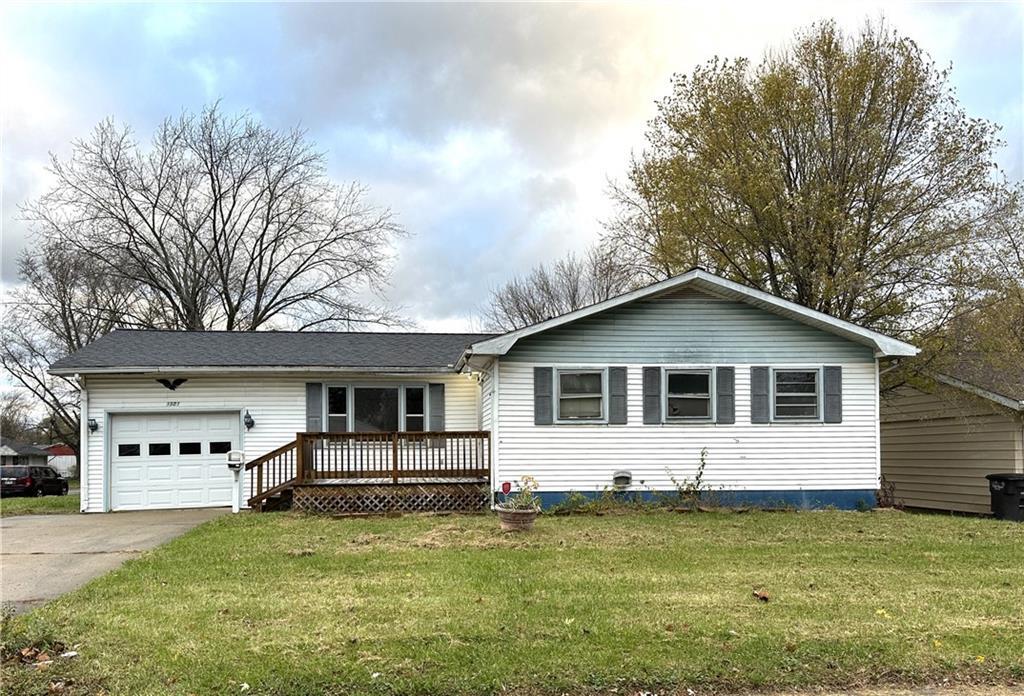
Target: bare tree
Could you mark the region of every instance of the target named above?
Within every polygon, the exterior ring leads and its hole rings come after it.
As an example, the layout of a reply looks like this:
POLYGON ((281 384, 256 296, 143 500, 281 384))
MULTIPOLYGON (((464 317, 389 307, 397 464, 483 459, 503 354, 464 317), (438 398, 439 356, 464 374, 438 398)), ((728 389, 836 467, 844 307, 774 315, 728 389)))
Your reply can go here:
POLYGON ((0 435, 18 441, 24 441, 26 436, 32 432, 32 406, 24 391, 11 390, 0 393, 0 435))
POLYGON ((76 141, 69 159, 51 158, 56 186, 22 210, 36 232, 32 249, 21 259, 21 286, 9 299, 0 333, 0 364, 46 408, 48 425, 57 437, 77 448, 79 414, 77 385, 72 379, 48 375, 48 365, 118 327, 247 330, 396 322, 393 310, 360 302, 358 298, 381 288, 389 276, 391 243, 402 232, 388 211, 367 204, 364 189, 357 184, 337 185, 326 175, 324 155, 314 150, 300 129, 279 133, 246 116, 224 117, 214 105, 198 115, 187 114, 161 123, 148 149, 137 144, 130 130, 104 121, 87 140, 76 141))
POLYGON ((53 157, 51 166, 57 182, 53 189, 24 209, 41 234, 91 259, 108 273, 135 284, 155 325, 171 328, 245 330, 277 327, 302 328, 358 323, 390 324, 397 320, 391 311, 359 302, 359 294, 380 289, 389 276, 391 243, 402 231, 387 210, 371 206, 359 184, 337 185, 326 175, 325 156, 314 149, 300 129, 283 132, 265 127, 246 115, 226 117, 214 105, 201 112, 163 121, 148 148, 140 147, 129 128, 102 122, 89 139, 75 141, 72 155, 66 161, 53 157))
POLYGON ((39 249, 22 257, 19 271, 24 284, 10 296, 0 331, 0 364, 14 380, 44 406, 52 434, 77 450, 79 413, 77 385, 72 378, 48 375, 47 369, 52 362, 80 348, 119 326, 149 326, 153 319, 143 314, 148 304, 140 302, 136 285, 107 271, 94 260, 79 252, 67 251, 54 241, 42 241, 39 249))
POLYGON ((491 330, 508 331, 530 325, 611 298, 633 287, 633 276, 605 250, 594 246, 582 256, 569 255, 550 266, 540 265, 525 276, 515 278, 502 287, 491 292, 490 303, 484 314, 485 325, 491 330))

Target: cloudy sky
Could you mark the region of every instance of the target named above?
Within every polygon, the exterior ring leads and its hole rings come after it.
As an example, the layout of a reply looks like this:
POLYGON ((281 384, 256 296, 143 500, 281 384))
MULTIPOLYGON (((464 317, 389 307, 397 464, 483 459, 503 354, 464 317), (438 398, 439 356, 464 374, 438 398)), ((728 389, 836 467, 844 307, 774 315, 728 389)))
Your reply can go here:
POLYGON ((2 281, 15 283, 16 257, 27 241, 16 205, 48 188, 47 153, 67 154, 70 140, 86 135, 98 121, 111 115, 147 136, 161 118, 220 99, 228 111, 248 110, 273 127, 303 125, 327 156, 333 177, 367 183, 375 202, 391 207, 412 236, 401 243, 389 298, 426 329, 466 329, 491 288, 540 261, 596 242, 608 213, 607 180, 620 176, 673 72, 685 72, 716 55, 758 57, 766 48, 784 43, 795 28, 828 15, 849 28, 882 17, 918 42, 940 64, 953 64, 952 80, 968 113, 1001 123, 1006 144, 999 161, 1011 179, 1023 177, 1024 3, 851 3, 707 2, 683 4, 365 5, 340 4, 18 5, 0 9, 0 102, 2 106, 2 281))

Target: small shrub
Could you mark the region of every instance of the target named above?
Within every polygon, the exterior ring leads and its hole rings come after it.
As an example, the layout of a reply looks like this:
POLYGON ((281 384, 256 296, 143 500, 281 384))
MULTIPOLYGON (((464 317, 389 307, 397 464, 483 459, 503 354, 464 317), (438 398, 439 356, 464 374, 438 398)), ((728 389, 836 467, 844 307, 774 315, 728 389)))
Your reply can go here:
POLYGON ((706 447, 701 449, 698 467, 693 479, 687 477, 679 481, 671 470, 666 469, 670 479, 675 487, 678 500, 681 505, 692 510, 697 510, 703 496, 710 494, 710 490, 704 484, 704 474, 707 462, 708 451, 706 447))
POLYGON ((545 512, 556 515, 563 515, 570 514, 582 511, 590 502, 586 496, 579 492, 574 490, 569 492, 565 499, 545 509, 545 512))
POLYGON ((880 478, 880 484, 879 488, 876 492, 876 507, 882 508, 903 509, 903 504, 901 500, 897 499, 895 492, 895 485, 886 479, 883 474, 880 478))

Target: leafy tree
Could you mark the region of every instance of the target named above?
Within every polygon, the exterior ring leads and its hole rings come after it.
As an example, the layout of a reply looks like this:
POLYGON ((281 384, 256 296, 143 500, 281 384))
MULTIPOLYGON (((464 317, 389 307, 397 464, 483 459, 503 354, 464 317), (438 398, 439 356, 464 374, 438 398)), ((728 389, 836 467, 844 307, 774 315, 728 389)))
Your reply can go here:
POLYGON ((993 210, 990 200, 1000 187, 993 160, 998 130, 993 124, 966 116, 950 87, 948 69, 938 69, 914 42, 883 26, 867 25, 852 37, 827 21, 799 31, 789 47, 767 53, 756 66, 745 59, 714 59, 687 75, 677 75, 648 130, 649 147, 632 161, 627 181, 612 188, 619 212, 608 223, 604 242, 638 273, 655 280, 698 265, 835 316, 887 331, 928 330, 942 323, 978 280, 960 257, 975 250, 993 210))
POLYGON ((604 300, 622 293, 631 288, 633 279, 630 273, 608 253, 598 248, 590 248, 582 257, 571 253, 550 266, 540 265, 524 276, 514 278, 503 286, 492 291, 489 304, 484 313, 484 322, 490 330, 505 332, 524 327, 604 300))
POLYGON ((982 269, 981 291, 980 298, 970 310, 955 318, 926 345, 933 356, 927 366, 931 371, 944 372, 1005 395, 1021 398, 1024 393, 1024 209, 1023 190, 1019 190, 1001 206, 1001 213, 984 236, 983 252, 977 260, 982 269))

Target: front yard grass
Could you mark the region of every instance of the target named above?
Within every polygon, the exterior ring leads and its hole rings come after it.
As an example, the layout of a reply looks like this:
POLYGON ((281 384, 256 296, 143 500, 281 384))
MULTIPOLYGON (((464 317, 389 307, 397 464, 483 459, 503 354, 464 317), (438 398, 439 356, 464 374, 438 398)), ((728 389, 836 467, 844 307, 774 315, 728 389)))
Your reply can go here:
POLYGON ((75 495, 35 497, 6 497, 0 498, 0 517, 36 514, 63 514, 76 513, 80 511, 80 500, 79 495, 75 495))
POLYGON ((7 663, 2 688, 13 693, 46 693, 52 684, 83 692, 144 693, 344 694, 628 693, 630 689, 715 691, 924 683, 1007 684, 1024 679, 1024 525, 981 519, 895 513, 649 513, 541 518, 529 535, 503 536, 490 516, 415 517, 337 520, 284 513, 222 517, 7 625, 6 650, 34 641, 60 640, 80 653, 43 671, 7 663))

